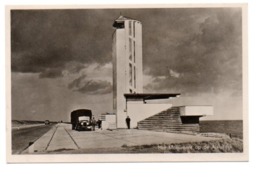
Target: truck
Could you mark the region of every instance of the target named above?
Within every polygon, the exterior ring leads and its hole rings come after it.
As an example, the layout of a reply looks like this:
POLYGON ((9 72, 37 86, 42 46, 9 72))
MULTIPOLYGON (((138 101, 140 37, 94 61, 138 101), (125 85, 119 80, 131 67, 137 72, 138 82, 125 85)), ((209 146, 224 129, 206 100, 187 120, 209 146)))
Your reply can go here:
POLYGON ((72 130, 79 130, 77 131, 84 130, 92 130, 92 111, 88 109, 78 109, 71 112, 71 118, 72 130))

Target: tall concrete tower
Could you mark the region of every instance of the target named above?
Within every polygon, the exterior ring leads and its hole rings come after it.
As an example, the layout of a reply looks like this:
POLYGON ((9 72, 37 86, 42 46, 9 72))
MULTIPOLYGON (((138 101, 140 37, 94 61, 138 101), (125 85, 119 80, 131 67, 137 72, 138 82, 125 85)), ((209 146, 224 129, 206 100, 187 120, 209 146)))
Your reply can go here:
POLYGON ((143 76, 142 53, 142 25, 140 21, 125 17, 121 16, 113 22, 113 26, 115 30, 113 34, 113 50, 112 48, 113 56, 112 54, 113 60, 113 108, 116 115, 116 120, 117 128, 126 128, 125 119, 127 115, 126 109, 127 104, 125 99, 124 94, 129 93, 143 93, 143 76))

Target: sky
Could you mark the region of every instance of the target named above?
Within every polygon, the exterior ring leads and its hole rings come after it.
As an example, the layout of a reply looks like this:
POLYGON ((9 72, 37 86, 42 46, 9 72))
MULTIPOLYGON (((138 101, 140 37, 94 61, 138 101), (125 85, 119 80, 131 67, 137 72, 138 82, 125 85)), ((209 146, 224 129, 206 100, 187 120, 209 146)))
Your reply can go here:
POLYGON ((143 33, 143 59, 144 93, 181 93, 181 97, 172 100, 174 105, 214 105, 214 115, 204 119, 224 120, 229 119, 242 119, 242 13, 240 8, 172 8, 170 9, 103 9, 31 10, 11 10, 11 63, 12 103, 12 119, 41 120, 49 119, 54 121, 58 120, 69 121, 71 111, 80 108, 90 108, 95 115, 112 111, 112 35, 114 31, 112 24, 121 14, 138 20, 142 23, 143 33))

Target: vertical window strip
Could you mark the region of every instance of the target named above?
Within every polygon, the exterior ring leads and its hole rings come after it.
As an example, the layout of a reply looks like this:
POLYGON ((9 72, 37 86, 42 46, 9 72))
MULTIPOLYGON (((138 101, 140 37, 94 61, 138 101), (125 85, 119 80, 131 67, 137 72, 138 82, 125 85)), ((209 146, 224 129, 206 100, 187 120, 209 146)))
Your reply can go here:
POLYGON ((134 88, 136 88, 136 69, 134 65, 134 88))
POLYGON ((129 38, 129 59, 132 60, 132 40, 133 39, 129 38))
POLYGON ((133 22, 133 37, 135 37, 135 22, 133 22))
POLYGON ((135 52, 136 48, 135 45, 135 41, 133 41, 133 58, 135 63, 135 52))
POLYGON ((130 62, 129 67, 129 85, 132 86, 132 64, 130 62))
POLYGON ((132 33, 132 23, 133 22, 129 21, 129 34, 131 37, 132 33))

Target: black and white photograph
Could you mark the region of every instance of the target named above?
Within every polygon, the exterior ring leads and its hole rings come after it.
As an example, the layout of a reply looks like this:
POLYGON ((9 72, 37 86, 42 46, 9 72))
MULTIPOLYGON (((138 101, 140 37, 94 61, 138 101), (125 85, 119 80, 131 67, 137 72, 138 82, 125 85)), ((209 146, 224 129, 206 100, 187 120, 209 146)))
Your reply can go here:
POLYGON ((246 6, 239 4, 221 6, 162 6, 122 6, 118 7, 104 6, 90 7, 86 6, 68 7, 30 7, 9 6, 7 10, 10 48, 7 63, 10 72, 6 79, 9 83, 9 105, 7 121, 7 149, 9 162, 92 162, 185 161, 205 161, 248 161, 248 124, 246 108, 247 102, 247 53, 246 6))

